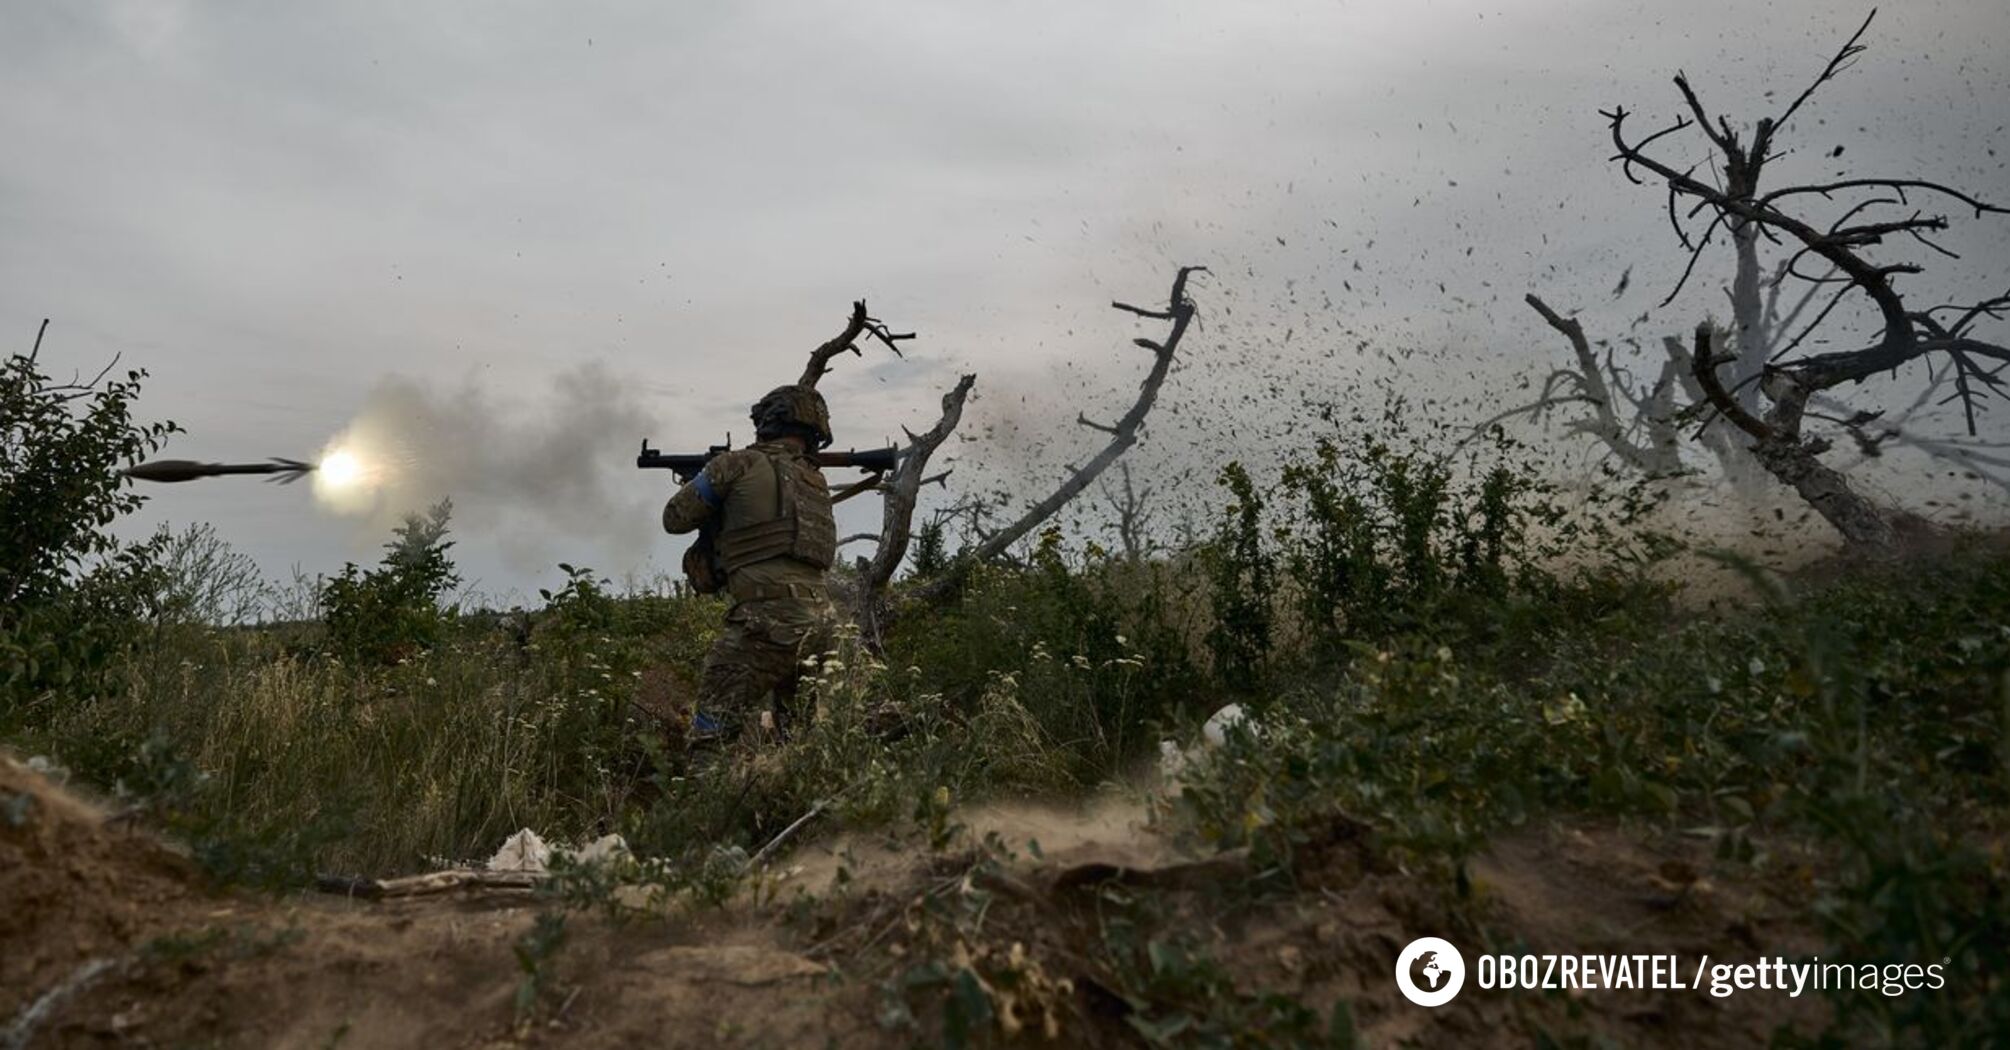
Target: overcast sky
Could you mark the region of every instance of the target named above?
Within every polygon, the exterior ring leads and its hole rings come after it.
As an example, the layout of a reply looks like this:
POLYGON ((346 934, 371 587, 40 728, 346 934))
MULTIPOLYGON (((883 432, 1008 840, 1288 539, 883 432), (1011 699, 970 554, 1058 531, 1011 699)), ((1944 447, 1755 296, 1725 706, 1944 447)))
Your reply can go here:
MULTIPOLYGON (((550 585, 559 559, 620 571, 677 562, 654 517, 669 480, 625 467, 644 435, 668 448, 747 438, 750 400, 799 373, 805 351, 836 331, 854 297, 917 338, 904 362, 874 349, 826 379, 842 445, 865 445, 931 421, 939 392, 963 369, 980 375, 958 456, 966 485, 993 484, 1024 467, 1027 496, 1095 439, 1067 421, 1120 413, 1145 362, 1110 299, 1161 299, 1178 263, 1214 268, 1194 290, 1204 315, 1141 463, 1172 488, 1204 486, 1195 450, 1250 454, 1288 439, 1287 396, 1397 374, 1500 403, 1501 377, 1560 360, 1561 345, 1520 300, 1531 289, 1613 335, 1650 310, 1649 331, 1684 331, 1721 304, 1722 265, 1667 310, 1652 310, 1681 268, 1657 195, 1619 176, 1597 111, 1621 102, 1648 123, 1676 112, 1669 76, 1685 68, 1709 102, 1747 121, 1799 90, 1869 10, 1865 5, 1796 0, 1233 3, 213 3, 0 1, 0 335, 25 347, 42 317, 53 318, 44 360, 89 372, 114 354, 152 372, 141 408, 184 425, 168 454, 201 459, 314 456, 364 412, 418 405, 435 427, 458 420, 503 469, 548 479, 520 486, 486 473, 456 492, 463 567, 493 593, 550 585)), ((1880 14, 1860 63, 1796 121, 1782 175, 1921 174, 2010 199, 2003 126, 2010 109, 2010 8, 2000 0, 1912 0, 1880 14)), ((382 541, 381 522, 319 507, 310 490, 223 479, 159 490, 136 527, 206 520, 270 571, 331 571, 382 541)), ((2010 230, 2000 219, 1959 229, 1919 294, 1979 297, 2010 285, 2010 230)))

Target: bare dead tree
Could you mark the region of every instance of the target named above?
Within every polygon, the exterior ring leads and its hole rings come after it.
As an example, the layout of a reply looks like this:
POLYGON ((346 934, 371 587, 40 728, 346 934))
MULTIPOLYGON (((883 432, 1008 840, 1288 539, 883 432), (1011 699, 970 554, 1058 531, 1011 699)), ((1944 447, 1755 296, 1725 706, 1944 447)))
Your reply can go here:
MULTIPOLYGON (((1577 316, 1561 317, 1533 292, 1524 298, 1546 323, 1565 337, 1573 352, 1573 365, 1551 371, 1534 401, 1505 410, 1475 427, 1474 438, 1498 423, 1524 414, 1539 424, 1558 417, 1565 406, 1583 403, 1583 415, 1568 422, 1566 433, 1588 435, 1606 446, 1606 458, 1649 477, 1665 478, 1697 473, 1683 462, 1684 420, 1705 397, 1694 379, 1688 342, 1679 336, 1662 336, 1658 371, 1651 383, 1643 380, 1616 351, 1622 343, 1638 354, 1642 344, 1631 338, 1598 341, 1605 352, 1597 355, 1577 316)), ((1739 235, 1736 246, 1737 270, 1726 294, 1731 301, 1735 329, 1719 333, 1713 345, 1736 347, 1737 357, 1732 369, 1733 387, 1743 398, 1756 397, 1756 389, 1738 380, 1756 375, 1766 361, 1773 334, 1796 320, 1820 289, 1810 287, 1783 318, 1781 292, 1785 268, 1763 277, 1753 237, 1739 235)), ((1755 496, 1765 475, 1747 448, 1721 427, 1690 436, 1713 458, 1720 476, 1745 496, 1755 496)))
MULTIPOLYGON (((1581 336, 1555 324, 1552 312, 1531 295, 1531 305, 1573 344, 1575 366, 1552 371, 1535 400, 1503 412, 1475 427, 1475 437, 1497 422, 1523 415, 1539 423, 1565 416, 1567 406, 1585 404, 1566 432, 1592 436, 1607 446, 1607 458, 1653 476, 1680 470, 1660 453, 1673 443, 1678 458, 1684 422, 1708 407, 1693 375, 1686 339, 1664 336, 1658 377, 1650 384, 1636 379, 1623 358, 1616 361, 1612 342, 1599 342, 1607 349, 1602 360, 1588 353, 1581 336), (1662 400, 1666 394, 1679 392, 1678 405, 1662 400)), ((1725 224, 1735 259, 1734 275, 1725 289, 1732 325, 1715 333, 1727 388, 1749 413, 1764 414, 1760 381, 1768 364, 1788 346, 1804 342, 1813 325, 1794 337, 1819 302, 1830 312, 1840 303, 1831 292, 1838 271, 1832 264, 1818 277, 1794 272, 1795 258, 1783 258, 1770 268, 1761 264, 1761 245, 1773 238, 1760 223, 1739 220, 1725 224)), ((1842 427, 1862 454, 1851 467, 1879 457, 1887 446, 1908 448, 2010 491, 2010 466, 1996 463, 1990 449, 1934 433, 1926 422, 1950 373, 1936 368, 1915 403, 1903 412, 1878 417, 1875 427, 1842 427)), ((1747 499, 1770 487, 1771 477, 1753 456, 1745 435, 1729 427, 1707 427, 1687 436, 1711 454, 1720 477, 1747 499)), ((1741 181, 1755 187, 1769 154, 1752 149, 1742 167, 1727 166, 1726 192, 1734 192, 1741 181)), ((1825 421, 1854 419, 1860 413, 1834 394, 1818 394, 1809 403, 1825 421)), ((1825 75, 1832 77, 1855 56, 1840 54, 1825 75)), ((1642 349, 1638 341, 1625 340, 1637 352, 1642 349)))
POLYGON ((1074 469, 1052 493, 1030 506, 1019 518, 995 532, 958 558, 948 571, 922 589, 922 597, 935 601, 958 592, 972 566, 994 559, 1093 483, 1098 476, 1139 440, 1141 428, 1170 369, 1178 347, 1194 317, 1196 307, 1185 291, 1192 274, 1207 272, 1205 267, 1185 266, 1178 269, 1165 308, 1149 309, 1114 301, 1111 307, 1145 318, 1170 322, 1170 328, 1164 339, 1134 338, 1132 344, 1153 352, 1154 360, 1130 409, 1113 424, 1103 425, 1078 414, 1077 424, 1109 436, 1107 444, 1079 468, 1074 469))
MULTIPOLYGON (((1188 280, 1203 267, 1183 267, 1178 270, 1166 308, 1146 309, 1119 302, 1112 307, 1143 317, 1171 321, 1171 329, 1162 342, 1140 337, 1132 342, 1154 353, 1154 361, 1130 410, 1108 427, 1079 417, 1079 424, 1109 435, 1111 440, 1098 454, 1074 472, 1056 490, 1006 527, 987 533, 940 577, 923 589, 923 597, 934 601, 955 592, 972 564, 997 558, 1012 544, 1075 497, 1139 438, 1140 429, 1167 375, 1179 343, 1194 316, 1195 306, 1185 293, 1188 280)), ((977 376, 967 373, 941 399, 941 413, 934 425, 919 434, 905 429, 907 444, 894 471, 883 479, 870 479, 884 501, 878 536, 863 533, 845 537, 841 545, 877 540, 873 554, 857 559, 860 581, 853 612, 869 645, 878 643, 888 622, 887 590, 906 555, 922 486, 946 481, 947 472, 929 474, 932 457, 955 431, 977 376)), ((864 301, 857 301, 844 330, 812 351, 800 383, 812 386, 830 371, 830 361, 847 350, 859 355, 858 340, 869 335, 900 355, 899 342, 913 338, 913 333, 894 333, 882 322, 868 315, 864 301)))
POLYGON ((1648 476, 1671 477, 1683 471, 1674 393, 1684 372, 1672 358, 1664 363, 1659 376, 1650 384, 1637 383, 1625 367, 1617 362, 1609 343, 1602 359, 1595 353, 1579 319, 1560 315, 1532 292, 1524 298, 1549 326, 1565 337, 1573 351, 1574 367, 1554 369, 1545 379, 1535 400, 1499 413, 1476 426, 1474 435, 1483 434, 1497 424, 1523 414, 1543 423, 1565 405, 1585 404, 1585 414, 1566 425, 1566 433, 1589 435, 1605 446, 1608 456, 1648 476))
MULTIPOLYGON (((1759 382, 1768 363, 1784 347, 1816 301, 1821 299, 1836 271, 1831 265, 1820 280, 1795 280, 1787 258, 1766 273, 1758 261, 1759 225, 1746 222, 1735 231, 1736 267, 1733 283, 1727 289, 1735 328, 1718 334, 1728 340, 1730 389, 1749 412, 1762 412, 1759 382), (1783 292, 1790 285, 1798 289, 1791 307, 1782 307, 1783 292)), ((1843 470, 1881 457, 1886 446, 1904 447, 2010 491, 2010 466, 1964 442, 1930 432, 1924 419, 1937 405, 1953 370, 1928 362, 1929 375, 1911 404, 1901 411, 1876 416, 1876 427, 1849 423, 1863 413, 1833 394, 1818 394, 1808 402, 1823 420, 1836 422, 1858 447, 1859 458, 1843 470)), ((1703 431, 1700 439, 1716 453, 1726 476, 1742 491, 1750 493, 1764 476, 1756 460, 1732 436, 1736 430, 1714 426, 1703 431)), ((1691 405, 1704 401, 1689 375, 1686 351, 1682 351, 1691 405)), ((1670 350, 1683 346, 1680 339, 1668 339, 1670 350)))
MULTIPOLYGON (((1949 227, 1948 218, 1911 208, 1913 196, 1959 202, 1980 216, 2007 210, 1940 183, 1912 178, 1859 178, 1761 191, 1761 174, 1775 154, 1776 137, 1819 87, 1847 69, 1859 54, 1874 11, 1809 86, 1778 116, 1759 119, 1748 146, 1726 118, 1712 119, 1684 74, 1673 78, 1688 112, 1672 124, 1636 140, 1627 137, 1623 107, 1604 113, 1623 173, 1644 185, 1643 171, 1666 185, 1668 218, 1689 260, 1664 305, 1681 292, 1706 248, 1721 231, 1737 237, 1742 230, 1791 248, 1781 277, 1835 292, 1798 335, 1772 351, 1757 377, 1727 389, 1717 371, 1734 357, 1719 352, 1706 325, 1698 330, 1692 372, 1707 402, 1700 429, 1726 421, 1743 433, 1758 464, 1809 502, 1853 547, 1892 548, 1899 529, 1918 519, 1868 500, 1820 458, 1835 445, 1830 437, 1806 432, 1808 421, 1824 415, 1809 403, 1828 391, 1917 364, 1943 363, 1953 389, 1946 402, 1960 405, 1971 436, 1987 395, 2007 396, 1999 374, 2010 361, 2010 350, 1975 337, 1971 330, 1982 319, 1999 320, 2010 307, 2010 293, 1978 302, 1910 309, 1892 279, 1922 272, 1918 263, 1875 263, 1864 253, 1900 234, 1942 255, 1953 255, 1928 237, 1949 227), (1883 322, 1874 342, 1858 350, 1792 355, 1852 295, 1868 301, 1883 322), (1696 177, 1696 166, 1683 167, 1649 152, 1654 145, 1693 128, 1707 137, 1719 174, 1712 182, 1696 177), (1797 211, 1813 198, 1848 206, 1839 217, 1822 226, 1797 211), (1810 257, 1828 264, 1828 274, 1809 274, 1800 267, 1810 257), (1683 224, 1686 218, 1709 217, 1698 236, 1683 224), (1764 405, 1755 409, 1740 397, 1753 386, 1764 405), (1882 219, 1893 206, 1910 213, 1882 219)), ((1847 430, 1861 430, 1879 414, 1872 412, 1827 421, 1847 430)))
POLYGON ((1150 537, 1150 524, 1154 515, 1150 508, 1150 502, 1155 490, 1150 487, 1140 489, 1135 485, 1129 461, 1118 463, 1121 491, 1113 490, 1106 480, 1100 486, 1105 503, 1115 518, 1115 529, 1126 560, 1134 565, 1143 561, 1155 547, 1150 537))
MULTIPOLYGON (((1659 372, 1652 384, 1641 381, 1615 352, 1614 342, 1622 342, 1638 354, 1642 346, 1635 340, 1588 342, 1578 317, 1552 320, 1556 313, 1532 293, 1526 300, 1572 345, 1574 365, 1551 371, 1534 400, 1500 412, 1475 426, 1467 441, 1483 436, 1494 425, 1522 415, 1541 425, 1563 415, 1565 408, 1582 402, 1584 416, 1569 420, 1564 432, 1591 436, 1606 446, 1606 458, 1653 478, 1697 473, 1681 461, 1682 441, 1693 441, 1709 453, 1722 480, 1743 496, 1754 498, 1772 483, 1734 427, 1710 427, 1684 435, 1684 423, 1708 406, 1693 373, 1688 340, 1664 335, 1659 372), (1592 352, 1593 344, 1606 349, 1602 357, 1592 352)), ((1715 330, 1713 345, 1727 348, 1727 386, 1749 411, 1761 411, 1757 381, 1783 334, 1793 330, 1825 286, 1805 281, 1791 307, 1781 303, 1788 276, 1784 262, 1767 273, 1761 268, 1752 238, 1738 235, 1735 277, 1726 289, 1735 327, 1715 330)), ((1875 426, 1843 426, 1861 454, 1843 472, 1882 456, 1887 447, 1905 447, 2010 492, 2010 460, 1996 453, 2010 450, 2010 443, 1970 442, 1933 434, 1923 421, 1946 384, 1949 370, 1936 368, 1906 410, 1878 417, 1875 426)), ((1854 419, 1860 412, 1835 396, 1818 395, 1809 402, 1827 419, 1854 419)))
MULTIPOLYGON (((1562 317, 1533 292, 1524 298, 1546 323, 1565 337, 1573 352, 1573 364, 1550 371, 1534 400, 1498 413, 1477 425, 1468 441, 1484 435, 1494 425, 1522 415, 1539 424, 1564 417, 1567 406, 1585 405, 1565 426, 1565 433, 1590 436, 1606 447, 1605 458, 1652 478, 1696 474, 1682 459, 1683 442, 1691 438, 1713 457, 1719 475, 1743 496, 1756 496, 1767 478, 1747 448, 1721 427, 1684 437, 1684 420, 1704 398, 1695 381, 1687 341, 1680 336, 1662 336, 1658 372, 1650 383, 1617 350, 1622 345, 1639 355, 1643 344, 1632 338, 1591 342, 1577 316, 1562 317)), ((1731 302, 1735 328, 1720 332, 1712 344, 1736 349, 1731 369, 1732 388, 1746 402, 1757 397, 1756 387, 1741 380, 1757 376, 1767 360, 1775 333, 1793 325, 1821 289, 1809 286, 1794 305, 1782 312, 1783 266, 1764 276, 1752 238, 1739 234, 1736 246, 1737 269, 1726 294, 1731 302)), ((1647 321, 1644 313, 1634 325, 1647 321)))

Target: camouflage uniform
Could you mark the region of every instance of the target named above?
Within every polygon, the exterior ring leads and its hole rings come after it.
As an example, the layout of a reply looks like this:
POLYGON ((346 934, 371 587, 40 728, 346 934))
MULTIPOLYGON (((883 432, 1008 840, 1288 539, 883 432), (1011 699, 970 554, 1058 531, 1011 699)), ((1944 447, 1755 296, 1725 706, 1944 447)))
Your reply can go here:
POLYGON ((726 590, 734 603, 705 661, 698 697, 698 711, 717 721, 728 739, 758 722, 761 701, 772 692, 783 714, 800 715, 789 709, 806 666, 830 648, 834 616, 824 575, 835 558, 836 535, 828 486, 812 456, 790 443, 774 439, 716 456, 669 500, 663 514, 664 529, 673 534, 693 532, 717 514, 717 546, 726 570, 726 590))

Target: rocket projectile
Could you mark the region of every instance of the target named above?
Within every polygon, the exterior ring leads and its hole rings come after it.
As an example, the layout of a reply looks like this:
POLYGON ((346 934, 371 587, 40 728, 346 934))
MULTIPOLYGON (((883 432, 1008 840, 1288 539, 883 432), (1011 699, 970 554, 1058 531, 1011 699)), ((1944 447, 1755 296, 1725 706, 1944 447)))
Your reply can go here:
POLYGON ((275 457, 266 462, 230 464, 201 462, 188 460, 160 460, 143 463, 126 469, 121 473, 134 479, 165 483, 177 483, 208 477, 228 475, 268 475, 271 480, 284 484, 297 480, 316 467, 312 464, 285 458, 275 457))

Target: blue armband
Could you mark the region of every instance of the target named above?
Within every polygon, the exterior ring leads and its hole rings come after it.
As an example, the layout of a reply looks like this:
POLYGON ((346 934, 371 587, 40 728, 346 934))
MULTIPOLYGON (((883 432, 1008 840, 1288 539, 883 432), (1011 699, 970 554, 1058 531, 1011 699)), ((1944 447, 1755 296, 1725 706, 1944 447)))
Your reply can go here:
POLYGON ((722 505, 724 499, 713 487, 707 475, 702 470, 696 477, 693 482, 694 489, 699 498, 709 507, 716 510, 722 505))

